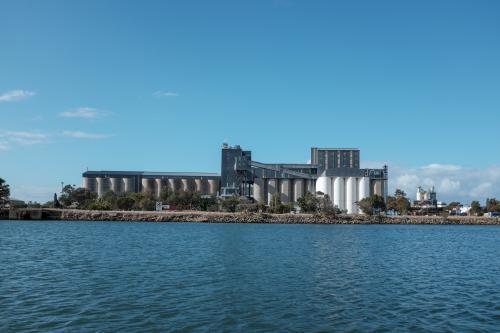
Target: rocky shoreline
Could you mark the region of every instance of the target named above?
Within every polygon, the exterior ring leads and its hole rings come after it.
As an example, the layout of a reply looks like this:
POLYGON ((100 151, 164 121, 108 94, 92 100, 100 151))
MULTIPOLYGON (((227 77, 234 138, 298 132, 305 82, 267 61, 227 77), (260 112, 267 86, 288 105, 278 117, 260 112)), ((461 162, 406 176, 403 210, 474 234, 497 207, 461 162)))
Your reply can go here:
POLYGON ((155 222, 194 222, 217 223, 255 223, 278 224, 430 224, 435 225, 444 224, 467 225, 500 225, 500 217, 481 217, 455 216, 451 217, 431 216, 402 216, 394 217, 386 216, 340 215, 334 217, 324 216, 317 214, 283 214, 249 213, 244 212, 238 213, 187 211, 146 212, 142 211, 106 211, 84 210, 50 209, 23 209, 5 210, 0 212, 0 219, 21 220, 51 220, 74 221, 132 221, 155 222))

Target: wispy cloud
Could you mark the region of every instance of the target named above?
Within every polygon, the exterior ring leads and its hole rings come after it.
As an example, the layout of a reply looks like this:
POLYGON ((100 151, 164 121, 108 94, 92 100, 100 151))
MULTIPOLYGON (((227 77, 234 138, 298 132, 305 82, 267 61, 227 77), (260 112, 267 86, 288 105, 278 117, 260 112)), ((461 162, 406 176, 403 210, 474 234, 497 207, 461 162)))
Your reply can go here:
POLYGON ((0 131, 0 138, 3 138, 5 142, 15 143, 23 145, 33 145, 39 143, 43 143, 47 141, 48 135, 44 133, 37 131, 0 131))
POLYGON ((0 151, 4 151, 9 149, 9 146, 7 141, 0 141, 0 151))
POLYGON ((172 91, 157 91, 153 93, 153 96, 160 97, 175 97, 179 96, 179 93, 172 91))
POLYGON ((38 131, 0 131, 0 146, 1 146, 0 150, 5 150, 9 149, 12 145, 33 145, 38 144, 47 143, 49 139, 49 135, 38 131))
POLYGON ((107 113, 107 112, 94 108, 88 107, 81 107, 79 108, 70 110, 59 113, 59 116, 69 118, 76 118, 93 119, 102 117, 108 114, 107 113))
POLYGON ((17 101, 21 100, 26 99, 35 95, 35 92, 24 90, 11 90, 0 95, 0 102, 8 102, 17 101))
POLYGON ((112 135, 107 134, 97 133, 93 133, 81 131, 63 131, 62 135, 69 137, 80 139, 102 139, 110 137, 112 135))

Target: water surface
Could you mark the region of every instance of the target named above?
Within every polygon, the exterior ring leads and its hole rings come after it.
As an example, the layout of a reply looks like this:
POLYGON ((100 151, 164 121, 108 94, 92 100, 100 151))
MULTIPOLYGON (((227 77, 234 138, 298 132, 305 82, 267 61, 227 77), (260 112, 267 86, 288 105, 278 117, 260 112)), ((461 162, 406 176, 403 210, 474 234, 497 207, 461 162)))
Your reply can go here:
POLYGON ((500 331, 500 226, 354 225, 293 225, 170 223, 1 221, 0 228, 0 332, 37 331, 60 331, 133 332, 143 331, 214 332, 282 331, 307 332, 348 331, 354 332, 383 331, 422 332, 427 331, 484 332, 500 331))

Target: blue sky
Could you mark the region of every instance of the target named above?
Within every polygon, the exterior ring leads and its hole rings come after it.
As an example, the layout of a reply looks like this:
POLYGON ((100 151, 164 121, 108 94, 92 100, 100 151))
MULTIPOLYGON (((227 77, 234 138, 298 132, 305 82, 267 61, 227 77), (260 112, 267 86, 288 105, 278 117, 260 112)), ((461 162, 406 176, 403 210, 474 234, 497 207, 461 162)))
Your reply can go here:
POLYGON ((391 170, 390 188, 401 187, 413 194, 415 185, 436 185, 440 199, 467 201, 500 195, 500 1, 490 1, 84 1, 17 1, 2 1, 0 15, 0 176, 11 184, 14 196, 26 199, 45 201, 60 187, 60 182, 80 184, 82 171, 108 169, 166 171, 219 171, 220 144, 225 141, 253 150, 254 159, 264 162, 306 162, 311 146, 336 147, 360 147, 364 166, 380 166, 387 161, 391 170))

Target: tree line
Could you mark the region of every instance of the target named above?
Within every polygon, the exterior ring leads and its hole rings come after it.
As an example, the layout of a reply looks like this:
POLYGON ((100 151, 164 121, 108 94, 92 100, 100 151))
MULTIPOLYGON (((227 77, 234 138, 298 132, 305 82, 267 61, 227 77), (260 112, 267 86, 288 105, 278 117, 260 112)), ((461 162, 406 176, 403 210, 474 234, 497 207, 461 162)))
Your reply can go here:
MULTIPOLYGON (((216 211, 235 212, 265 212, 278 214, 291 212, 295 210, 293 203, 283 203, 278 193, 272 194, 269 200, 269 205, 252 201, 248 198, 235 195, 223 199, 213 196, 206 196, 194 191, 171 191, 167 186, 163 187, 160 193, 160 198, 155 198, 152 192, 131 192, 117 194, 110 190, 99 198, 96 193, 74 185, 65 185, 59 198, 54 194, 54 200, 43 204, 29 202, 22 207, 48 207, 99 210, 139 210, 144 211, 155 210, 157 201, 170 205, 171 209, 182 210, 216 211)), ((372 195, 355 203, 362 212, 368 215, 379 214, 385 212, 391 212, 406 216, 412 209, 411 204, 404 191, 397 189, 393 196, 388 196, 386 201, 380 195, 372 195)), ((347 212, 333 205, 328 195, 321 192, 314 193, 306 192, 302 197, 298 198, 297 204, 301 212, 306 213, 321 214, 330 216, 347 212)), ((470 215, 481 215, 487 212, 500 212, 500 200, 492 198, 486 200, 486 204, 482 207, 478 201, 472 201, 470 215)), ((0 207, 4 206, 9 202, 10 188, 4 179, 0 178, 0 207)), ((452 202, 446 208, 449 212, 461 205, 457 202, 452 202)))

